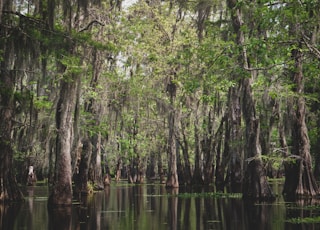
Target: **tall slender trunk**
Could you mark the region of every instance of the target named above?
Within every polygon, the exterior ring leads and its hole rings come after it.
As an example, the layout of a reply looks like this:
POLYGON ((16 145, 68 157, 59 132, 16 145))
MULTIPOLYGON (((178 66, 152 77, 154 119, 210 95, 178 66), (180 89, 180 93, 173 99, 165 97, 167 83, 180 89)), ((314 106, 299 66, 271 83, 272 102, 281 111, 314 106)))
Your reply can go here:
POLYGON ((197 117, 196 120, 194 123, 194 130, 195 148, 195 158, 194 171, 192 179, 192 184, 196 184, 200 185, 203 184, 202 169, 202 162, 201 158, 202 153, 201 148, 200 137, 199 122, 197 117))
POLYGON ((168 82, 167 90, 169 94, 171 107, 169 112, 168 121, 169 132, 168 139, 167 154, 168 152, 168 172, 166 184, 166 187, 171 188, 175 188, 179 187, 179 183, 177 169, 177 158, 176 137, 176 131, 175 133, 176 125, 176 112, 174 106, 174 102, 176 95, 176 86, 174 82, 173 83, 171 78, 169 84, 168 82))

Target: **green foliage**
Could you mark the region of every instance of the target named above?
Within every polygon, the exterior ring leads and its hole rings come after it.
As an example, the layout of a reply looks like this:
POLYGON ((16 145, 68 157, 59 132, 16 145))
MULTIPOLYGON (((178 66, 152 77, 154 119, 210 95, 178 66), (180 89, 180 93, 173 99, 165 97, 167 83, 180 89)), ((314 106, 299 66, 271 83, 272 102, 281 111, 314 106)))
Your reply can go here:
POLYGON ((242 194, 240 193, 233 193, 215 192, 204 192, 200 193, 181 193, 171 196, 176 196, 182 198, 191 198, 202 197, 219 198, 241 198, 242 196, 242 194))
POLYGON ((296 224, 307 224, 316 223, 320 223, 320 217, 318 216, 314 216, 316 217, 308 217, 302 218, 304 217, 293 218, 286 220, 286 222, 296 224))
POLYGON ((48 109, 52 108, 53 104, 51 100, 50 102, 48 99, 48 96, 38 96, 40 97, 36 97, 33 99, 33 103, 35 107, 35 108, 40 109, 48 109))

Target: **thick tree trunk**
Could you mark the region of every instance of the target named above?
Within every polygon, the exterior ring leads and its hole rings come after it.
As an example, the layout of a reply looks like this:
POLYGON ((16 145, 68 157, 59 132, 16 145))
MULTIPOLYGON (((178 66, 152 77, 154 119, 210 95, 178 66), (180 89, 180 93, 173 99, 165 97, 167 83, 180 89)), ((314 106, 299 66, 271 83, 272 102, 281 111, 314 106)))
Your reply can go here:
POLYGON ((308 131, 305 120, 306 109, 305 106, 305 101, 302 95, 304 91, 302 62, 303 56, 300 50, 302 48, 300 43, 299 49, 292 50, 292 57, 295 61, 294 70, 292 74, 292 80, 296 86, 295 90, 298 96, 294 101, 294 105, 291 109, 292 121, 293 121, 292 132, 292 154, 293 158, 285 163, 285 181, 283 193, 288 197, 315 196, 319 194, 319 189, 312 171, 312 161, 310 151, 310 143, 308 135, 308 131))
POLYGON ((241 191, 242 181, 243 173, 242 175, 243 163, 243 151, 241 145, 242 140, 241 133, 242 135, 241 126, 241 116, 240 93, 238 87, 233 87, 229 89, 228 96, 228 118, 226 132, 224 157, 230 159, 229 162, 227 177, 226 181, 229 185, 231 192, 237 192, 241 191))
MULTIPOLYGON (((14 51, 14 44, 9 42, 9 44, 0 43, 0 50, 4 51, 3 56, 0 61, 0 86, 1 84, 0 91, 0 148, 1 152, 0 157, 0 202, 18 201, 23 199, 22 194, 17 184, 14 173, 13 160, 13 156, 14 152, 13 145, 12 133, 14 126, 13 121, 15 118, 15 107, 14 92, 16 76, 15 77, 16 72, 9 69, 15 62, 11 63, 14 57, 13 55, 14 51)), ((4 28, 0 28, 0 33, 1 37, 6 37, 10 35, 4 34, 6 31, 4 28)))
MULTIPOLYGON (((93 182, 95 189, 100 190, 104 188, 103 181, 101 161, 101 134, 102 133, 98 132, 91 137, 92 149, 92 154, 90 167, 89 180, 93 182)), ((97 89, 99 82, 100 78, 100 74, 103 64, 103 60, 101 57, 101 53, 96 49, 94 49, 92 54, 93 58, 92 62, 93 70, 92 78, 90 83, 90 87, 95 91, 99 91, 97 89)), ((96 125, 98 128, 101 122, 101 118, 103 115, 103 108, 101 103, 97 102, 96 98, 91 97, 86 105, 85 110, 90 113, 93 118, 95 127, 96 125)), ((100 33, 98 36, 100 37, 100 33)))
MULTIPOLYGON (((246 128, 246 132, 245 156, 247 163, 246 167, 244 167, 245 173, 242 190, 244 198, 265 200, 275 198, 267 181, 266 175, 261 158, 261 147, 259 139, 260 131, 259 121, 256 116, 255 106, 251 88, 251 78, 254 77, 250 75, 248 76, 241 76, 242 78, 240 85, 242 89, 242 107, 246 128)), ((238 58, 239 66, 247 70, 249 67, 245 44, 245 37, 242 28, 243 22, 241 6, 237 1, 227 0, 228 6, 232 12, 232 22, 234 30, 236 34, 236 42, 242 50, 238 58)))
MULTIPOLYGON (((315 163, 314 174, 317 181, 319 181, 320 179, 320 136, 318 136, 317 139, 315 150, 315 163)), ((317 127, 320 127, 320 118, 318 114, 317 123, 317 127)))
POLYGON ((75 185, 75 193, 80 195, 83 194, 87 194, 92 191, 88 191, 88 178, 89 166, 92 153, 92 145, 90 141, 91 140, 86 139, 82 141, 82 144, 81 157, 79 165, 79 171, 75 176, 75 181, 74 179, 75 185))
POLYGON ((55 165, 53 183, 52 187, 50 189, 50 193, 48 201, 49 205, 72 205, 72 176, 71 155, 71 151, 73 140, 72 136, 73 126, 72 118, 73 118, 74 105, 74 101, 76 90, 77 85, 75 79, 74 81, 70 80, 61 80, 60 96, 59 99, 56 112, 56 124, 57 130, 55 160, 55 165))

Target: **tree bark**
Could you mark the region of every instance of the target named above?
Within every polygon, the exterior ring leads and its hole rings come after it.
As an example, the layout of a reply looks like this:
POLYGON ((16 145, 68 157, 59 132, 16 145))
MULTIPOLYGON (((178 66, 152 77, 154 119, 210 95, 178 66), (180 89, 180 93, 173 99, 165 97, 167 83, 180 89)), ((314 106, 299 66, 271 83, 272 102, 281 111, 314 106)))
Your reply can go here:
POLYGON ((75 193, 80 195, 83 194, 87 194, 92 191, 88 191, 88 178, 89 166, 92 153, 92 145, 89 139, 82 140, 82 144, 81 157, 79 165, 79 173, 75 174, 75 193))
POLYGON ((177 169, 177 158, 176 137, 176 131, 175 133, 176 125, 176 112, 174 108, 174 102, 176 94, 176 86, 174 82, 173 83, 171 78, 170 81, 168 85, 167 90, 170 96, 170 101, 171 107, 169 112, 168 121, 169 130, 168 141, 167 154, 168 152, 168 172, 166 184, 166 187, 171 188, 175 188, 179 187, 179 183, 177 169))
POLYGON ((72 205, 72 174, 71 155, 71 151, 73 139, 72 135, 73 127, 73 122, 72 122, 74 107, 77 84, 76 85, 77 81, 74 79, 62 79, 61 81, 59 101, 58 102, 56 112, 56 122, 57 134, 56 141, 55 160, 54 179, 52 187, 50 189, 50 193, 48 201, 49 205, 72 205))
POLYGON ((228 96, 228 119, 227 123, 225 145, 226 147, 224 153, 225 158, 229 159, 229 163, 227 175, 227 181, 226 181, 229 185, 231 192, 237 192, 241 191, 242 182, 243 174, 242 170, 243 168, 243 151, 241 145, 242 140, 241 133, 242 135, 241 126, 241 117, 242 111, 241 113, 240 96, 240 87, 236 86, 229 89, 228 96))
MULTIPOLYGON (((261 158, 261 147, 259 139, 260 127, 259 120, 256 116, 255 106, 251 86, 251 78, 255 76, 251 71, 249 76, 242 76, 242 80, 239 82, 242 90, 242 107, 246 128, 245 158, 247 163, 244 168, 245 173, 242 191, 244 198, 264 200, 275 198, 267 181, 266 175, 261 158)), ((234 30, 236 34, 236 44, 242 49, 238 58, 238 63, 241 68, 245 69, 249 68, 247 53, 245 46, 245 38, 244 33, 241 27, 244 25, 243 20, 241 6, 237 1, 227 0, 228 5, 232 13, 232 22, 234 30)))
POLYGON ((90 175, 91 177, 89 178, 94 184, 95 189, 100 190, 104 188, 103 184, 103 180, 101 162, 101 135, 102 134, 98 133, 91 138, 91 142, 93 147, 91 150, 92 151, 91 166, 92 175, 90 175))
MULTIPOLYGON (((14 64, 14 51, 15 53, 14 43, 9 38, 7 43, 3 42, 0 43, 0 49, 4 52, 0 62, 0 110, 0 148, 1 152, 0 157, 0 202, 4 202, 19 201, 23 199, 23 196, 17 184, 14 172, 13 161, 13 157, 14 151, 12 134, 14 126, 13 120, 15 120, 15 106, 14 91, 15 87, 16 73, 14 70, 10 70, 14 64)), ((8 31, 0 25, 0 32, 1 38, 9 37, 8 31)))
POLYGON ((305 120, 306 113, 305 100, 303 96, 304 88, 304 80, 302 63, 303 57, 301 43, 300 43, 297 49, 292 50, 292 58, 294 59, 295 63, 292 74, 292 80, 295 85, 295 91, 297 94, 297 98, 294 98, 294 105, 291 109, 292 121, 293 121, 292 132, 292 154, 293 158, 285 162, 285 182, 283 192, 286 196, 291 197, 311 196, 315 196, 319 194, 319 189, 312 171, 312 161, 310 151, 310 141, 308 135, 308 131, 305 120))

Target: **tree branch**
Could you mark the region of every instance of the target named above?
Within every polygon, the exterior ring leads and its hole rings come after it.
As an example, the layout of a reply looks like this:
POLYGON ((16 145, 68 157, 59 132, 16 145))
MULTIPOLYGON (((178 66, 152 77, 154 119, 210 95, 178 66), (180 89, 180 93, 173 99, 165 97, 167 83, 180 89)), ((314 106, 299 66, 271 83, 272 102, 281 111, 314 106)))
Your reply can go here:
POLYGON ((82 32, 89 29, 93 24, 96 24, 94 23, 101 25, 99 26, 104 26, 104 24, 103 23, 96 20, 91 21, 85 28, 84 28, 79 31, 80 32, 82 32))
POLYGON ((320 61, 320 51, 318 49, 308 42, 308 40, 310 40, 310 38, 308 38, 305 34, 301 35, 303 36, 303 41, 308 48, 312 54, 314 54, 320 61))

